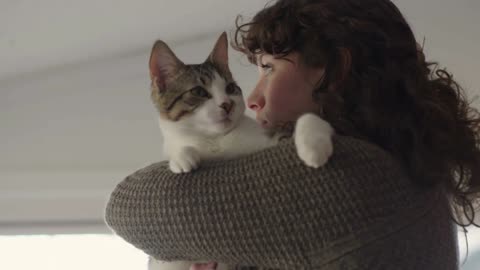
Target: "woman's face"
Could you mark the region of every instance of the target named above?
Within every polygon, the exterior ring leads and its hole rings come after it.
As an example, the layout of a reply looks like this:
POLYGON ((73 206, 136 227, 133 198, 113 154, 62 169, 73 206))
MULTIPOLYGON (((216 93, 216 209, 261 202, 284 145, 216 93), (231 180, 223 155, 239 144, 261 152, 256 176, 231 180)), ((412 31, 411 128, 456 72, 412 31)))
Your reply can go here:
POLYGON ((324 68, 314 68, 306 67, 302 64, 298 53, 291 53, 283 59, 275 59, 271 54, 263 54, 259 56, 257 60, 259 73, 259 78, 256 86, 247 101, 248 107, 256 112, 256 120, 266 128, 276 128, 295 121, 303 114, 309 112, 318 112, 319 108, 318 104, 313 101, 312 94, 314 89, 318 84, 322 77, 324 72, 324 68))

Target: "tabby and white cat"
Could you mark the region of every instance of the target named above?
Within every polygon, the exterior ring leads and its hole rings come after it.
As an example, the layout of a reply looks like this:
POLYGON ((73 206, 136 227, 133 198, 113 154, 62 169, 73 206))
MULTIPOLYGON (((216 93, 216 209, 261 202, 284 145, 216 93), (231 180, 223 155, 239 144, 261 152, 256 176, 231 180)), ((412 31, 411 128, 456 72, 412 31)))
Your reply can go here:
MULTIPOLYGON (((201 160, 222 159, 232 158, 247 154, 276 145, 282 134, 274 134, 264 129, 253 119, 245 115, 245 104, 241 90, 234 80, 228 66, 228 43, 226 33, 223 33, 216 43, 212 52, 203 64, 187 65, 181 62, 163 41, 157 41, 154 45, 150 56, 151 97, 159 113, 160 128, 164 138, 164 149, 169 162, 170 169, 175 173, 187 173, 197 168, 201 160)), ((333 151, 332 141, 333 129, 327 122, 313 114, 307 114, 300 117, 295 126, 294 139, 299 157, 309 166, 317 168, 326 163, 333 151)), ((149 269, 164 270, 188 270, 188 265, 194 262, 161 262, 150 259, 149 269)), ((226 266, 220 264, 216 269, 219 270, 226 266)), ((191 267, 200 269, 200 263, 191 267)))

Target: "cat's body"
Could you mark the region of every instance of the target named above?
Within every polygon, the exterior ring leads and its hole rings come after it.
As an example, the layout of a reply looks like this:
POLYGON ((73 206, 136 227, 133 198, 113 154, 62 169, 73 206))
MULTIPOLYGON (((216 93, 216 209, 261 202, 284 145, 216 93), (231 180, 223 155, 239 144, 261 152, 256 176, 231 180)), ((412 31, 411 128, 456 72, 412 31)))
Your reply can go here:
MULTIPOLYGON (((152 81, 152 88, 151 97, 160 115, 159 121, 164 140, 164 150, 169 162, 170 169, 176 173, 186 173, 195 169, 200 165, 202 160, 229 159, 252 153, 276 145, 283 134, 277 133, 273 134, 263 128, 254 120, 245 115, 245 103, 240 89, 235 82, 228 68, 227 40, 224 32, 217 42, 214 49, 207 60, 201 65, 185 65, 177 58, 164 42, 158 40, 153 47, 150 62, 150 73, 152 81)), ((333 130, 329 124, 314 114, 307 114, 300 117, 295 125, 294 139, 299 156, 308 166, 317 168, 325 164, 332 153, 333 149, 331 138, 333 130)), ((204 264, 188 262, 162 262, 151 259, 149 263, 149 270, 188 270, 187 266, 193 264, 191 269, 202 270, 211 268, 211 264, 204 264)), ((216 269, 225 269, 226 265, 219 264, 216 269)))
POLYGON ((169 160, 174 159, 176 155, 184 149, 189 147, 195 149, 201 160, 228 159, 255 152, 268 147, 276 145, 278 141, 278 135, 270 135, 267 131, 260 127, 255 120, 243 114, 238 120, 234 128, 228 132, 220 136, 213 136, 207 137, 190 130, 181 128, 167 120, 160 119, 160 128, 164 137, 164 150, 169 160))

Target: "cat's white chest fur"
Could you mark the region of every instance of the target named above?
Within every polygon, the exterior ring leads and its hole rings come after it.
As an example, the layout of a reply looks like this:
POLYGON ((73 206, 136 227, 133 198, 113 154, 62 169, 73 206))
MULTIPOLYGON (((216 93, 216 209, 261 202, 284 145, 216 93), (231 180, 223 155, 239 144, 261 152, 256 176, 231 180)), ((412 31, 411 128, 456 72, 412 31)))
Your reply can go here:
POLYGON ((267 135, 265 131, 259 127, 257 123, 252 119, 246 116, 244 116, 233 130, 223 136, 215 138, 207 138, 203 141, 200 141, 202 152, 199 154, 207 159, 217 159, 234 158, 246 154, 252 153, 261 149, 273 146, 277 144, 277 137, 267 135))
MULTIPOLYGON (((233 158, 258 151, 278 144, 278 136, 270 136, 251 118, 244 116, 231 131, 221 136, 212 136, 214 137, 201 136, 190 130, 176 128, 168 122, 160 121, 161 130, 164 136, 164 149, 169 162, 170 169, 176 173, 184 173, 189 172, 197 168, 202 160, 225 159, 233 158)), ((333 147, 331 139, 333 134, 333 130, 329 124, 319 117, 313 114, 305 114, 299 118, 296 124, 294 136, 295 143, 299 157, 304 161, 307 166, 318 168, 327 162, 333 151, 333 147)))
POLYGON ((252 119, 244 115, 232 130, 225 134, 214 136, 206 136, 202 134, 198 134, 191 130, 185 129, 180 129, 168 122, 160 120, 160 125, 164 138, 164 151, 169 161, 170 169, 176 173, 188 172, 198 167, 201 160, 228 159, 237 157, 276 145, 278 140, 276 137, 268 136, 264 130, 252 119))

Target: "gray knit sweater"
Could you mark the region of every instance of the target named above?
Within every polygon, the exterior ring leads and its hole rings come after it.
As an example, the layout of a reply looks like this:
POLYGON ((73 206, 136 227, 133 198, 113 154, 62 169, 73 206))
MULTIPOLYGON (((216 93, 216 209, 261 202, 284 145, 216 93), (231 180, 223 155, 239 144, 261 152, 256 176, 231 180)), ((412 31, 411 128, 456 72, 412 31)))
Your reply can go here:
POLYGON ((203 260, 224 262, 230 265, 242 265, 281 269, 397 269, 449 270, 457 269, 457 255, 456 236, 446 195, 439 189, 422 189, 412 184, 399 164, 388 153, 373 145, 353 138, 337 136, 334 140, 335 152, 328 164, 320 169, 308 168, 298 159, 293 141, 288 139, 275 147, 237 159, 227 161, 205 162, 200 169, 190 174, 176 175, 170 172, 166 162, 155 163, 132 174, 120 183, 113 192, 106 208, 106 222, 118 235, 140 249, 160 260, 203 260))

